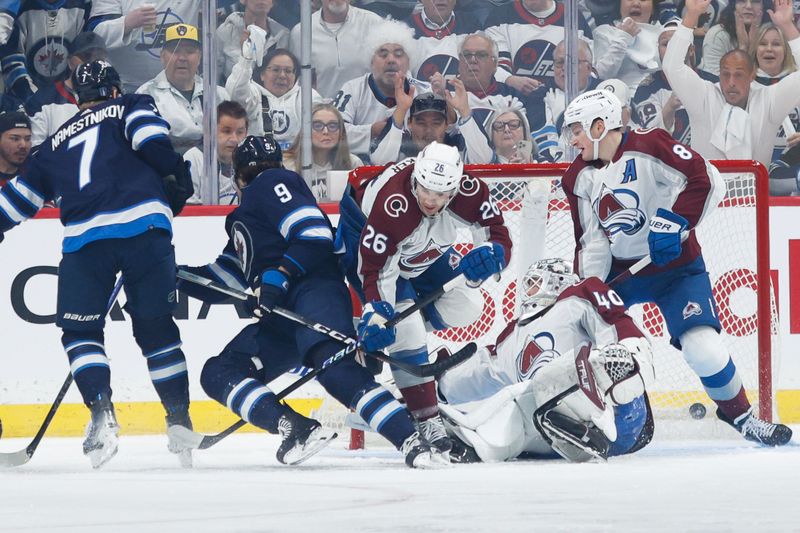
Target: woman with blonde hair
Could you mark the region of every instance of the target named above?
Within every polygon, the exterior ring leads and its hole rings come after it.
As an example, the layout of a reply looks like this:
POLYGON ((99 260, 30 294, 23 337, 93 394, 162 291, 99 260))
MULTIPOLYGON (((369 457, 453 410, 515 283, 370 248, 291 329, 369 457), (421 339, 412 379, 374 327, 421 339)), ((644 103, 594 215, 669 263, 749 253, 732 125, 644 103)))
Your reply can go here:
MULTIPOLYGON (((756 82, 765 85, 772 85, 798 69, 798 62, 800 62, 800 47, 797 51, 799 57, 795 57, 786 37, 781 29, 773 23, 766 23, 761 26, 750 44, 748 52, 756 67, 756 82)), ((800 107, 795 107, 778 131, 774 147, 772 161, 778 160, 785 151, 800 143, 800 107)))
MULTIPOLYGON (((329 104, 316 104, 312 111, 311 133, 312 149, 312 168, 305 178, 318 201, 330 199, 327 172, 333 170, 350 170, 363 164, 359 158, 350 152, 349 146, 342 116, 334 106, 329 104)), ((302 174, 302 157, 301 136, 299 132, 291 148, 284 153, 284 167, 302 174)))

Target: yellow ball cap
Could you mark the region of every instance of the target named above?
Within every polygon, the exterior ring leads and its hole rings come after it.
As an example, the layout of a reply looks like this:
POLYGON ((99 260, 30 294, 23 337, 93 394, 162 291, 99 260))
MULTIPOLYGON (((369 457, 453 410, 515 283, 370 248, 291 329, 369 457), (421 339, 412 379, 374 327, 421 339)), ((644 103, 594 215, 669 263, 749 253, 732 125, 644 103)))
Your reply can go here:
POLYGON ((198 43, 199 45, 198 31, 196 27, 188 24, 180 23, 167 27, 165 35, 165 42, 167 43, 180 40, 186 40, 198 43))

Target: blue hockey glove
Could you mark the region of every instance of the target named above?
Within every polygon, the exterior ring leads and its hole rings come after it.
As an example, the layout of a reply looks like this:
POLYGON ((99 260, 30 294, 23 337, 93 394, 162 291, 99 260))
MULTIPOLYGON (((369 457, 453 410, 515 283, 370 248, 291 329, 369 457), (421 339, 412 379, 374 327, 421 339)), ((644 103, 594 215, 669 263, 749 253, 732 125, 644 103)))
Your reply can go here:
POLYGON ((472 249, 461 261, 461 269, 467 279, 473 283, 480 283, 502 270, 505 266, 505 252, 501 245, 491 242, 472 249))
POLYGON ((665 209, 659 208, 656 213, 656 216, 652 217, 649 224, 650 230, 648 236, 648 241, 650 256, 654 264, 659 266, 663 266, 678 258, 681 253, 681 233, 688 227, 688 221, 681 216, 665 209))
POLYGON ((386 328, 385 323, 395 315, 393 307, 388 302, 382 301, 373 301, 365 306, 362 315, 362 317, 357 329, 358 333, 358 340, 367 352, 379 351, 389 346, 395 342, 396 338, 396 332, 394 327, 386 328))
MULTIPOLYGON (((281 302, 288 291, 289 285, 289 280, 285 273, 277 269, 268 269, 262 275, 262 284, 258 296, 258 306, 262 309, 270 311, 281 302)), ((255 317, 260 315, 254 313, 255 317)))

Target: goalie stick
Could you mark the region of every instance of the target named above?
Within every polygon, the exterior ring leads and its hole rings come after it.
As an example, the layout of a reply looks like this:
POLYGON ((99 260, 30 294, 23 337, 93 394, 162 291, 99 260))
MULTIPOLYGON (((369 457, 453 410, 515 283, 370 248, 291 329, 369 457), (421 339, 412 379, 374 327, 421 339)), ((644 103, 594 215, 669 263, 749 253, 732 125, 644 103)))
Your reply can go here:
MULTIPOLYGON (((44 420, 31 442, 23 449, 16 452, 4 453, 0 453, 0 467, 14 467, 24 465, 31 459, 44 435, 49 427, 56 413, 73 382, 73 376, 71 371, 70 371, 46 415, 44 420)), ((123 284, 123 279, 121 276, 117 281, 108 302, 106 314, 110 312, 118 296, 123 284)))

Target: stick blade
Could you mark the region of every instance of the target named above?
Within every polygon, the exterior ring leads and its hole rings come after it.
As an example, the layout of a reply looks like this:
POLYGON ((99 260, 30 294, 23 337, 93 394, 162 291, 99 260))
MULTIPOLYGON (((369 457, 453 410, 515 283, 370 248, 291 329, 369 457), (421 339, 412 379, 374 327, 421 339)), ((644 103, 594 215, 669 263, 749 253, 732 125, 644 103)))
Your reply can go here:
POLYGON ((194 449, 201 449, 203 442, 204 436, 189 429, 183 426, 175 424, 169 427, 167 430, 169 438, 177 442, 184 447, 194 449))
POLYGON ((26 464, 31 458, 32 454, 29 454, 26 447, 26 449, 20 450, 16 452, 6 453, 0 453, 0 468, 12 468, 26 464))

